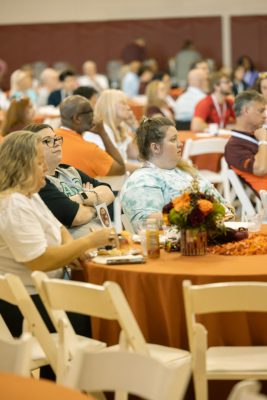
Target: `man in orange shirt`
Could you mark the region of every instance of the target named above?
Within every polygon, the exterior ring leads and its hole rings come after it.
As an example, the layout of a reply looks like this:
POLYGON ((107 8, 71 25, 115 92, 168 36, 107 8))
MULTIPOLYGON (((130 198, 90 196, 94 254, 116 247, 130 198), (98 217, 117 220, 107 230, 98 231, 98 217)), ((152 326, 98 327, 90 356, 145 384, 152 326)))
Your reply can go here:
POLYGON ((232 135, 225 148, 225 158, 228 164, 241 178, 247 184, 257 193, 261 190, 267 190, 267 131, 263 126, 265 119, 265 106, 266 102, 263 96, 254 90, 249 90, 241 93, 235 98, 234 109, 236 116, 236 126, 232 131, 232 135))
POLYGON ((123 175, 125 172, 125 164, 119 152, 112 143, 104 129, 102 124, 92 127, 93 123, 93 111, 89 101, 85 98, 77 95, 67 97, 60 105, 60 111, 62 126, 54 131, 64 138, 63 149, 63 157, 62 162, 79 169, 83 172, 92 177, 111 175, 123 175), (84 140, 82 134, 85 131, 93 131, 100 136, 105 146, 106 150, 105 152, 95 144, 84 140))

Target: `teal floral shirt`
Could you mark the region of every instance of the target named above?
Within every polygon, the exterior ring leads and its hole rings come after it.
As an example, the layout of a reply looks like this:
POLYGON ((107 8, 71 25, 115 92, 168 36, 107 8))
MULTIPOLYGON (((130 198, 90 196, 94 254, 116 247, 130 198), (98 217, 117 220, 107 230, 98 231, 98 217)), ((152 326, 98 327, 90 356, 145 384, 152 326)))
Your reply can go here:
MULTIPOLYGON (((123 210, 136 230, 136 223, 141 220, 145 220, 150 214, 157 212, 161 212, 164 205, 168 203, 174 198, 182 194, 190 185, 193 178, 189 173, 177 168, 169 170, 159 168, 149 163, 150 164, 133 172, 124 185, 121 192, 121 201, 123 210)), ((210 193, 222 203, 227 206, 226 201, 209 181, 199 175, 200 190, 210 193)))

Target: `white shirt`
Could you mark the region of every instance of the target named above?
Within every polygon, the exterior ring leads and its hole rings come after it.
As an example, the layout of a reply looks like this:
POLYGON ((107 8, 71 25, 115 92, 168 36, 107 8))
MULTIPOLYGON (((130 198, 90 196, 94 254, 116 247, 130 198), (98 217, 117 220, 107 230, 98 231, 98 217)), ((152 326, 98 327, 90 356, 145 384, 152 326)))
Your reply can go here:
MULTIPOLYGON (((61 244, 61 229, 62 224, 56 219, 40 198, 38 194, 35 194, 30 198, 20 193, 14 193, 4 198, 0 199, 0 274, 11 273, 16 274, 22 281, 31 295, 37 292, 31 279, 31 275, 32 271, 23 264, 36 258, 42 255, 48 246, 56 246, 61 244)), ((62 268, 48 272, 48 276, 59 278, 63 277, 63 270, 62 268)))
MULTIPOLYGON (((110 126, 105 123, 103 125, 106 133, 113 144, 119 151, 121 155, 124 160, 127 160, 127 150, 128 146, 132 139, 126 132, 126 137, 123 141, 119 142, 116 142, 114 133, 110 126)), ((94 143, 103 150, 107 151, 106 150, 105 146, 102 139, 99 135, 92 132, 83 132, 83 138, 87 141, 94 143)))
POLYGON ((179 121, 188 121, 192 120, 193 117, 196 104, 205 97, 206 97, 206 95, 203 91, 198 88, 190 86, 189 86, 185 93, 181 94, 177 99, 174 107, 175 119, 179 121))
POLYGON ((109 88, 109 83, 107 78, 105 75, 97 74, 94 76, 94 80, 93 80, 88 76, 87 75, 81 76, 78 78, 78 82, 80 86, 88 86, 93 87, 98 91, 104 90, 109 88))

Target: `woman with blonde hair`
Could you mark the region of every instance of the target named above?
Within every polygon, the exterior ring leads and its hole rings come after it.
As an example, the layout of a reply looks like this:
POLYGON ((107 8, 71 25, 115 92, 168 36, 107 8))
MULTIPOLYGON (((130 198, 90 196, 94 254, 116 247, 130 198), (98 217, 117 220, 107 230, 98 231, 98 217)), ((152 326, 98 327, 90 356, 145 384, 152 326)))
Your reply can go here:
POLYGON ((136 165, 133 166, 131 163, 127 163, 128 158, 137 159, 137 153, 135 144, 133 142, 135 135, 134 131, 135 131, 138 125, 132 110, 128 104, 127 97, 122 91, 113 89, 103 90, 96 103, 94 111, 94 119, 96 123, 102 122, 105 130, 113 143, 118 149, 126 162, 126 166, 129 171, 136 169, 136 165))
POLYGON ((198 177, 200 187, 201 191, 211 194, 227 207, 228 215, 232 215, 232 207, 228 206, 226 202, 210 182, 199 175, 198 171, 187 162, 181 159, 181 144, 174 123, 169 119, 163 116, 159 117, 145 118, 141 123, 137 131, 137 142, 140 156, 144 162, 143 167, 134 172, 127 180, 121 192, 121 199, 123 210, 135 228, 137 228, 138 221, 146 220, 148 218, 155 218, 162 221, 162 210, 163 206, 184 192, 190 185, 194 177, 198 177))
POLYGON ((19 69, 14 71, 11 75, 10 80, 10 96, 9 96, 11 99, 16 98, 14 99, 19 99, 23 97, 28 97, 31 99, 32 103, 36 105, 37 101, 37 94, 33 88, 33 81, 31 72, 32 71, 19 69))
POLYGON ((11 132, 20 130, 33 121, 34 116, 35 112, 32 103, 30 99, 26 97, 27 98, 15 99, 12 100, 8 109, 6 113, 3 121, 1 130, 2 136, 6 136, 11 132))
MULTIPOLYGON (((44 150, 41 137, 36 133, 25 131, 12 132, 7 138, 6 137, 0 147, 0 275, 7 273, 12 273, 19 276, 39 309, 42 313, 42 305, 38 296, 31 278, 31 272, 35 270, 44 271, 51 277, 63 278, 63 267, 74 262, 78 265, 78 259, 86 250, 107 244, 110 237, 110 229, 104 229, 94 232, 75 240, 71 236, 67 230, 53 215, 40 198, 38 192, 45 183, 45 175, 47 168, 44 158, 44 150)), ((16 308, 9 307, 7 303, 0 301, 0 312, 14 336, 20 335, 22 319, 16 308)))
POLYGON ((166 85, 163 81, 158 80, 154 80, 148 84, 146 88, 146 93, 147 101, 145 113, 146 117, 159 116, 163 116, 169 118, 174 121, 174 116, 173 112, 169 106, 167 100, 168 93, 168 89, 166 85))

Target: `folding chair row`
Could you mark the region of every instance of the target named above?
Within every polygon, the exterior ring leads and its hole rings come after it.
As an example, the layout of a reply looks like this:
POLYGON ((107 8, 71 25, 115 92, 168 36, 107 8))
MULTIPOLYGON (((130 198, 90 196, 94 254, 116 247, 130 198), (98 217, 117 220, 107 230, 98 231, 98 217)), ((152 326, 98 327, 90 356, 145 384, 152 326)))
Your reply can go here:
MULTIPOLYGON (((27 321, 30 331, 40 344, 43 354, 43 364, 50 363, 57 376, 57 382, 67 383, 66 377, 72 366, 72 362, 79 348, 93 352, 105 352, 105 344, 91 339, 78 337, 74 332, 66 312, 73 312, 118 321, 121 329, 119 345, 107 348, 108 352, 116 352, 120 350, 130 351, 156 360, 160 363, 171 368, 178 373, 182 365, 186 364, 190 370, 191 354, 187 351, 151 344, 147 344, 124 295, 119 285, 113 282, 107 282, 102 286, 79 282, 66 281, 58 279, 49 279, 45 273, 35 271, 32 276, 40 296, 57 331, 57 334, 50 334, 26 290, 19 278, 10 274, 0 278, 0 298, 5 293, 4 300, 17 305, 27 321)), ((183 393, 186 388, 187 380, 182 385, 183 393)))

